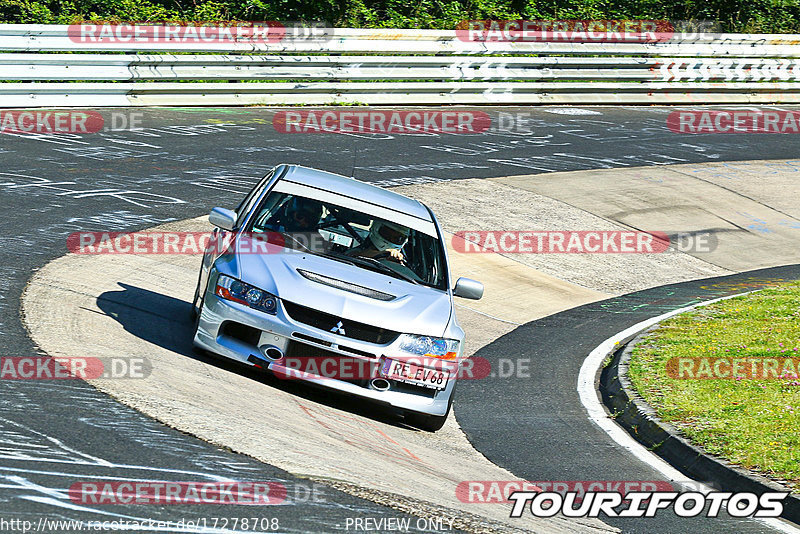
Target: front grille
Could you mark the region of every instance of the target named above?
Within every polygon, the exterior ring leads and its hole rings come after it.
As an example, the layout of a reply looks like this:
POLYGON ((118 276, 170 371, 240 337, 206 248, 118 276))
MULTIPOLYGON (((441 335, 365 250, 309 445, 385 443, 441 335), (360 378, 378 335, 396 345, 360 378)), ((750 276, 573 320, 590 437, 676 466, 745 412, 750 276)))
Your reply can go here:
POLYGON ((362 356, 368 358, 374 359, 377 357, 374 354, 349 347, 343 346, 338 346, 339 350, 362 356))
POLYGON ((349 338, 377 344, 385 344, 393 342, 399 336, 398 332, 393 331, 342 318, 310 308, 283 300, 282 302, 288 315, 294 320, 322 330, 339 334, 349 338), (343 329, 344 334, 340 333, 343 329))
POLYGON ((295 341, 290 341, 285 352, 287 365, 291 368, 350 383, 363 387, 367 387, 370 379, 376 371, 377 362, 360 359, 344 355, 318 347, 295 341), (325 363, 322 359, 331 361, 325 363), (309 360, 318 360, 313 363, 309 360))
MULTIPOLYGON (((324 345, 324 346, 331 347, 333 343, 298 332, 293 332, 292 336, 302 340, 324 345)), ((368 352, 345 346, 337 345, 339 350, 366 357, 367 358, 375 359, 376 355, 368 352)))
POLYGON ((342 356, 341 354, 318 347, 293 341, 289 341, 285 355, 288 358, 331 358, 336 359, 347 358, 346 356, 342 356))
POLYGON ((293 331, 292 336, 305 341, 309 341, 315 343, 327 346, 329 347, 333 345, 333 343, 323 340, 302 333, 294 332, 293 331))

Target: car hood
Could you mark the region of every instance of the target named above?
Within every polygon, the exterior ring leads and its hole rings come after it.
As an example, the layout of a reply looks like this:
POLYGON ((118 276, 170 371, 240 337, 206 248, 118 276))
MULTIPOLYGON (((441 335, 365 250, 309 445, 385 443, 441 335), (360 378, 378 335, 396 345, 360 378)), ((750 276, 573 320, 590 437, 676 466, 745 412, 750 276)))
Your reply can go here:
POLYGON ((451 301, 447 292, 409 282, 380 273, 316 255, 292 251, 287 252, 281 247, 281 252, 262 254, 244 253, 237 250, 237 269, 243 281, 272 293, 282 299, 343 318, 398 332, 442 337, 451 316, 451 301), (299 273, 298 269, 347 283, 393 295, 395 299, 384 301, 365 296, 310 280, 299 273))

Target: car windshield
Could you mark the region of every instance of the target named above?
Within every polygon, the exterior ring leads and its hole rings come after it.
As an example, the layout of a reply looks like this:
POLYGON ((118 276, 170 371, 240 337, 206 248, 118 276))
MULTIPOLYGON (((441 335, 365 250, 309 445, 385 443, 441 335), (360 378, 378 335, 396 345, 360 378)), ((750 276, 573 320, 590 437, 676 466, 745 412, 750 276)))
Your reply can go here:
POLYGON ((444 253, 439 239, 409 227, 331 203, 280 192, 271 192, 258 207, 246 231, 256 234, 271 232, 278 232, 289 238, 284 240, 285 246, 324 256, 415 283, 442 289, 446 289, 446 275, 444 271, 444 253))

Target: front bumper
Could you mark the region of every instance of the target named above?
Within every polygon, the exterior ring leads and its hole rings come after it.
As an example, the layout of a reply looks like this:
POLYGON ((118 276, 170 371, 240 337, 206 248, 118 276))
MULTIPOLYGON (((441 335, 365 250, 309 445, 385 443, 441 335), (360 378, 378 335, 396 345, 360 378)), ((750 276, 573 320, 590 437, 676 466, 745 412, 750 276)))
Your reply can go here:
POLYGON ((279 304, 276 315, 271 315, 252 309, 245 305, 222 299, 211 292, 207 292, 194 341, 195 346, 246 364, 264 366, 279 377, 289 377, 348 394, 364 398, 399 409, 439 416, 445 415, 454 389, 459 360, 437 363, 451 372, 444 389, 437 390, 390 380, 388 390, 376 390, 367 377, 350 380, 297 372, 291 365, 287 367, 287 358, 272 360, 265 357, 260 347, 270 346, 279 350, 285 355, 301 350, 316 354, 324 353, 330 358, 352 359, 363 364, 362 368, 377 368, 383 356, 388 353, 392 359, 398 359, 392 351, 393 343, 378 345, 338 335, 296 321, 288 316, 283 305, 279 304))

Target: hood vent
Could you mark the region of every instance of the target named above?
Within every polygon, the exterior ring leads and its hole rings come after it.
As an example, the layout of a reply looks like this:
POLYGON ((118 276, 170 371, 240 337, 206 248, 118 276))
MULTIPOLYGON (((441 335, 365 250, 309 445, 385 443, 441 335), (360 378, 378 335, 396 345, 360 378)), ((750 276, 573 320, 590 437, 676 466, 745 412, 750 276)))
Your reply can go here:
POLYGON ((345 291, 357 294, 382 301, 389 301, 394 300, 397 296, 369 288, 315 273, 297 268, 298 273, 309 280, 345 291))

